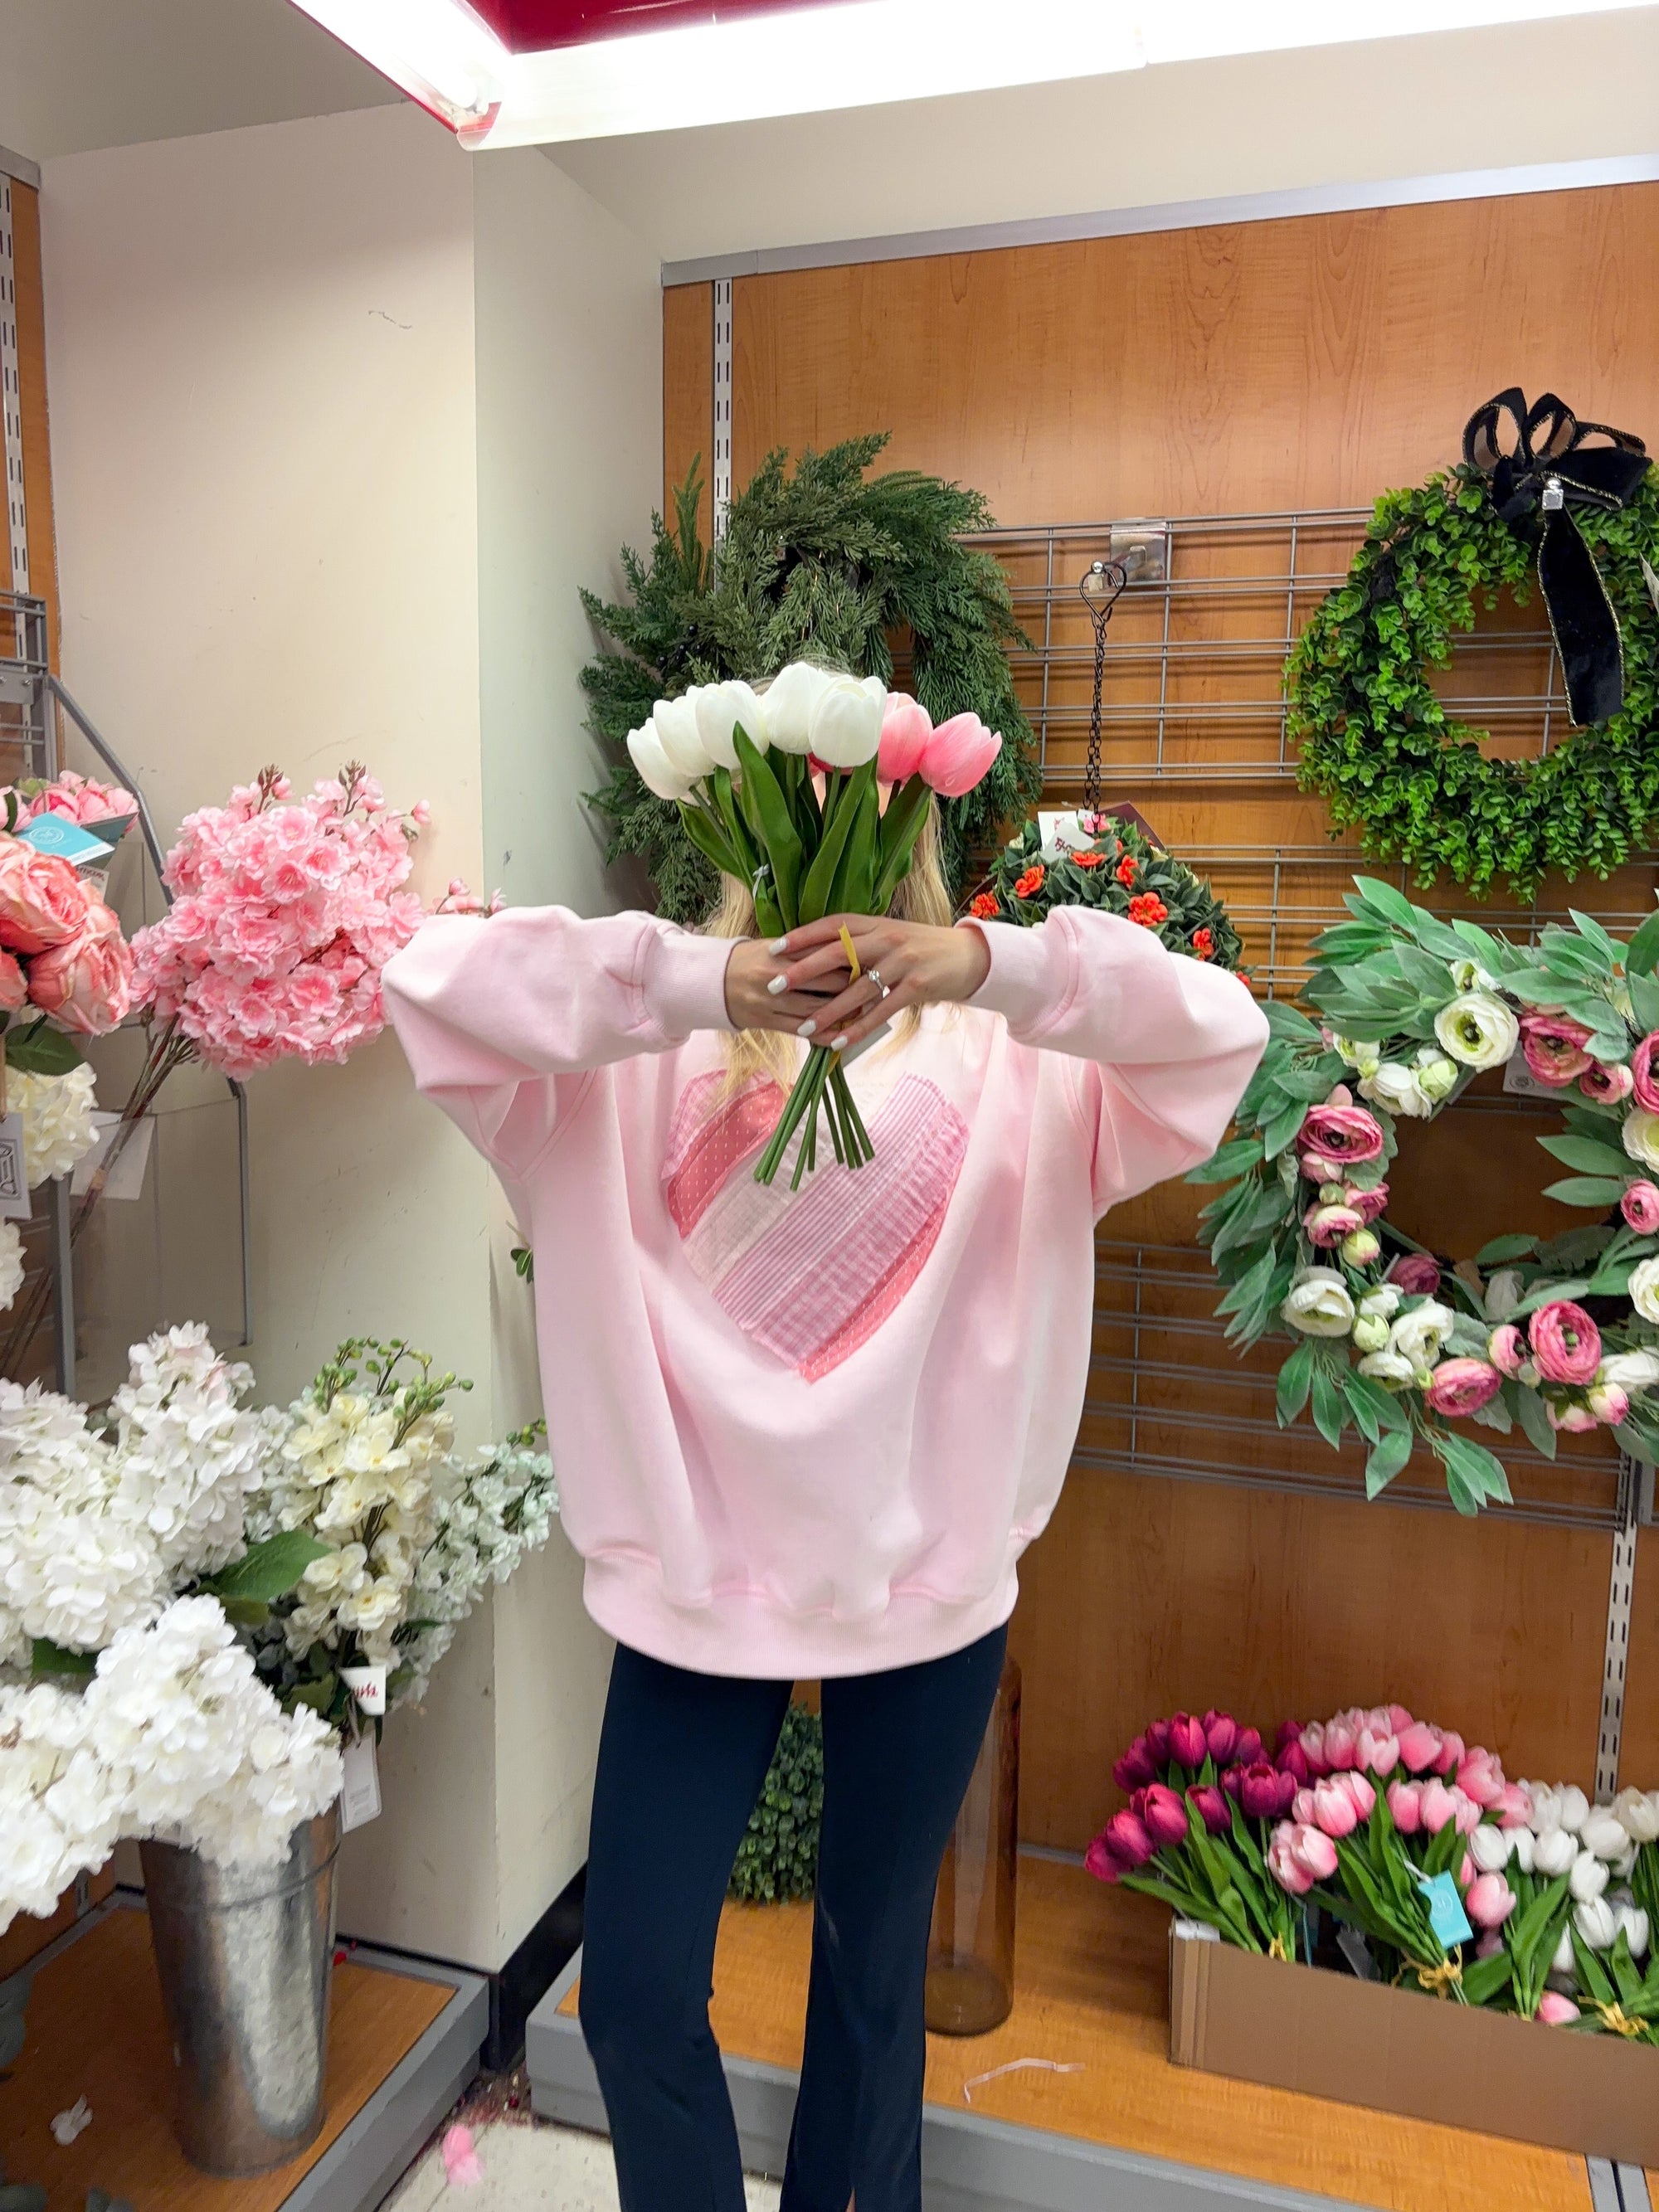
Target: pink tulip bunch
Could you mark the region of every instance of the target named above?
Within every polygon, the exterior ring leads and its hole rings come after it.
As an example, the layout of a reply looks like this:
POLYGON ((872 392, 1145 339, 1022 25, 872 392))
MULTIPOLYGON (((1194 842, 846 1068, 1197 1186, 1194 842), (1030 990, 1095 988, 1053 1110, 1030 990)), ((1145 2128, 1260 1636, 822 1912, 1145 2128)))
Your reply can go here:
POLYGON ((878 758, 878 780, 897 787, 916 775, 939 797, 961 798, 977 787, 998 757, 1003 743, 1000 734, 989 731, 976 714, 964 712, 935 726, 922 702, 906 694, 889 692, 882 720, 878 758))
POLYGON ((1259 1731, 1241 1725, 1231 1715, 1211 1709, 1201 1718, 1183 1711, 1151 1723, 1113 1767, 1114 1778, 1125 1791, 1133 1791, 1160 1778, 1176 1779, 1171 1770, 1182 1769, 1185 1775, 1200 1776, 1208 1762, 1212 1771, 1259 1760, 1262 1747, 1259 1731))

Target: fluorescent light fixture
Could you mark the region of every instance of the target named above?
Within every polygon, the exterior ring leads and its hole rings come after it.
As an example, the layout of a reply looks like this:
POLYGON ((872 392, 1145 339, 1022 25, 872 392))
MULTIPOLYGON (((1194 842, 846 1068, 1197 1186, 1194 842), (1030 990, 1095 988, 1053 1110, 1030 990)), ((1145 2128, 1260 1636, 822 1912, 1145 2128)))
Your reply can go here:
POLYGON ((295 2, 451 126, 469 147, 507 147, 711 125, 1092 76, 1166 64, 1612 12, 1650 4, 1650 0, 1394 0, 1383 14, 1369 0, 860 0, 623 34, 539 52, 510 53, 465 0, 298 0, 295 2))

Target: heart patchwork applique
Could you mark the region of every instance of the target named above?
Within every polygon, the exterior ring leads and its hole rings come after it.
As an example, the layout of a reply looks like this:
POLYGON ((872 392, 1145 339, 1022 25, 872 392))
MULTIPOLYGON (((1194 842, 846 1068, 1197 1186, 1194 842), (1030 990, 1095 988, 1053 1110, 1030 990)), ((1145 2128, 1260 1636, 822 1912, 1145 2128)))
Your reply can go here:
POLYGON ((774 1078, 757 1074, 726 1097, 727 1078, 714 1071, 692 1079, 678 1100, 662 1174, 664 1196, 691 1265, 729 1318, 751 1339, 811 1382, 830 1372, 868 1339, 896 1307, 924 1265, 939 1231, 968 1146, 966 1121, 931 1081, 903 1076, 867 1121, 876 1157, 856 1170, 822 1164, 799 1191, 788 1188, 788 1163, 771 1187, 756 1183, 751 1170, 784 1108, 785 1092, 774 1078))

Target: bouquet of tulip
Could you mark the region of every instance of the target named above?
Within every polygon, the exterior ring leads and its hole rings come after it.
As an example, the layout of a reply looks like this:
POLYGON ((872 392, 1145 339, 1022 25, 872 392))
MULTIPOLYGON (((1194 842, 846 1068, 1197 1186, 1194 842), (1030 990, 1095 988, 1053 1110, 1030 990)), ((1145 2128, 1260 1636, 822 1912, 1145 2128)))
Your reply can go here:
MULTIPOLYGON (((836 913, 884 915, 908 870, 933 795, 959 799, 979 784, 997 757, 1003 740, 971 714, 935 726, 917 700, 888 691, 881 679, 832 673, 803 660, 783 668, 761 696, 739 680, 704 685, 655 703, 651 720, 628 736, 629 750, 642 780, 656 795, 678 804, 688 836, 716 866, 751 890, 759 929, 771 938, 836 913)), ((772 1182, 791 1139, 804 1123, 793 1184, 816 1166, 818 1108, 824 1108, 836 1159, 854 1168, 872 1157, 871 1143, 834 1045, 815 1044, 755 1173, 757 1182, 772 1182)))
POLYGON ((1659 1963, 1650 1959, 1645 1977, 1641 1970, 1659 1910, 1659 1793, 1626 1788, 1608 1805, 1592 1805, 1577 1785, 1523 1784, 1530 1803, 1527 1826, 1507 1838, 1515 1852, 1511 1876, 1518 1888, 1547 1881, 1566 1893, 1546 1957, 1548 1985, 1534 1995, 1534 2016, 1556 2024, 1659 2044, 1659 1963))

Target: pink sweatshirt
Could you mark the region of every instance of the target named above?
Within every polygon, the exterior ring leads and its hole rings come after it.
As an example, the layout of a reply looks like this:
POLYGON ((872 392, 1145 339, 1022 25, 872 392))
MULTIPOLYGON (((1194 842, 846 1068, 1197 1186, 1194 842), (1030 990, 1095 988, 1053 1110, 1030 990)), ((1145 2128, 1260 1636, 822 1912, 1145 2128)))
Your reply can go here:
POLYGON ((751 1171, 785 1097, 769 1074, 729 1085, 723 972, 732 945, 633 912, 588 921, 556 908, 431 919, 385 971, 386 1005, 418 1082, 495 1166, 536 1254, 535 1292, 550 1446, 592 1616, 618 1639, 662 1661, 708 1673, 789 1680, 872 1672, 953 1652, 1005 1621, 1016 1601, 1018 1556, 1046 1524, 1061 1488, 1084 1402, 1092 1337, 1095 1221, 1112 1205, 1204 1159, 1218 1140, 1266 1043, 1266 1022, 1241 981, 1165 950, 1139 926, 1085 910, 1062 909, 1033 929, 986 924, 991 971, 969 1006, 927 1009, 912 1038, 871 1048, 848 1071, 877 1157, 856 1171, 823 1164, 792 1194, 793 1152, 769 1189, 751 1171))

